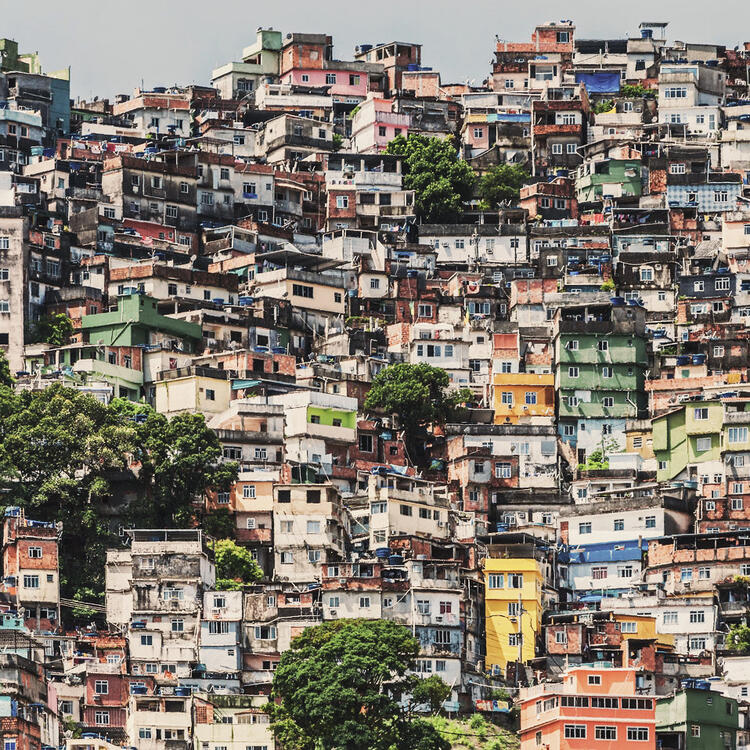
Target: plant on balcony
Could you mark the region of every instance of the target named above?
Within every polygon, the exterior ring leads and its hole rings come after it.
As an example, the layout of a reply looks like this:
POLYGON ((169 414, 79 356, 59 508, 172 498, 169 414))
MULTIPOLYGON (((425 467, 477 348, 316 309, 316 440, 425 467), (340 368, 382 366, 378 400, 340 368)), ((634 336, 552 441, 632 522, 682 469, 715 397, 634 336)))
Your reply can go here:
POLYGON ((596 114, 598 114, 611 111, 615 105, 614 101, 610 99, 606 99, 598 102, 592 107, 592 111, 596 114))
POLYGON ((418 218, 426 223, 456 222, 466 202, 471 199, 476 179, 474 172, 468 164, 458 158, 458 152, 452 140, 409 134, 408 138, 398 136, 388 143, 386 153, 403 156, 402 167, 404 189, 416 191, 415 211, 418 218))
POLYGON ((266 709, 272 717, 272 729, 277 740, 286 750, 313 750, 317 748, 366 748, 370 750, 450 750, 450 743, 441 737, 437 729, 423 719, 412 718, 408 709, 399 699, 419 686, 419 679, 407 673, 415 669, 420 645, 406 627, 391 621, 337 620, 308 628, 291 642, 290 648, 284 652, 274 674, 272 699, 266 709))
POLYGON ((615 292, 615 284, 612 279, 608 279, 602 283, 600 287, 600 291, 609 292, 615 292))
POLYGON ((740 652, 746 652, 750 651, 750 627, 743 624, 731 625, 725 640, 725 645, 728 650, 740 652))

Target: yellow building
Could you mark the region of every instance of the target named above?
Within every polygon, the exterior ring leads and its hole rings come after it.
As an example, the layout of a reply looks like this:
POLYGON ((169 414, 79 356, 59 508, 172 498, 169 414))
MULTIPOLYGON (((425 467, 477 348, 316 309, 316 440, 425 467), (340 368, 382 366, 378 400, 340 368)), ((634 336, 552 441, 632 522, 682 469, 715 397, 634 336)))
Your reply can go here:
POLYGON ((536 636, 541 630, 543 573, 540 563, 534 558, 485 558, 484 563, 486 634, 486 663, 489 670, 496 666, 504 670, 508 662, 518 661, 519 652, 519 631, 521 636, 520 642, 521 656, 524 662, 534 658, 536 636))
POLYGON ((614 613, 614 621, 619 624, 619 629, 622 635, 623 640, 655 640, 659 648, 671 651, 674 647, 674 636, 670 634, 657 633, 656 620, 655 616, 643 615, 637 615, 614 613))
POLYGON ((554 374, 550 373, 543 374, 519 372, 517 373, 495 373, 493 380, 493 398, 496 424, 512 424, 533 417, 554 417, 554 374))

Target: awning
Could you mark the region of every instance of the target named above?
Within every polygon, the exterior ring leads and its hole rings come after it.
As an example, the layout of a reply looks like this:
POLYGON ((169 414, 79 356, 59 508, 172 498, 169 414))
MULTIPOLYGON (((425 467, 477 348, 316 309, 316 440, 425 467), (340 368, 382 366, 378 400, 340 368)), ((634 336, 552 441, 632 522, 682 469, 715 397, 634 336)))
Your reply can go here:
POLYGON ((240 390, 253 387, 260 385, 261 381, 259 380, 234 380, 232 383, 232 390, 240 390))

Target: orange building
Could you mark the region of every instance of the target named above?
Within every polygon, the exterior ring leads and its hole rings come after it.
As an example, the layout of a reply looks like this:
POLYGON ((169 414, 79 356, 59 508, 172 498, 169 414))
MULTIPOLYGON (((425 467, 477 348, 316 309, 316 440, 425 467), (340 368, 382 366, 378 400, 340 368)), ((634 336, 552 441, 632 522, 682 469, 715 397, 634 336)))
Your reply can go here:
POLYGON ((528 421, 534 417, 553 417, 555 405, 554 397, 554 373, 543 374, 522 372, 496 373, 493 377, 493 399, 496 424, 514 424, 520 421, 528 421))
POLYGON ((582 666, 566 671, 562 683, 546 683, 521 690, 519 700, 521 709, 520 718, 521 750, 587 750, 591 748, 616 748, 620 750, 647 750, 655 748, 655 697, 637 693, 637 673, 635 669, 582 666))

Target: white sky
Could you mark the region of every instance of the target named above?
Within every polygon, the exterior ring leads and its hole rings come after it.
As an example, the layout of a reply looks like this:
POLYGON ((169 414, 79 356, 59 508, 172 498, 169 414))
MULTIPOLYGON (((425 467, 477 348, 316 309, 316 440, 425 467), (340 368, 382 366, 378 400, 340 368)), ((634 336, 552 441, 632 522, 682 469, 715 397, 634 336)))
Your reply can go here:
POLYGON ((143 80, 146 87, 209 82, 211 69, 239 57, 242 49, 254 40, 257 26, 271 26, 284 32, 332 33, 336 58, 351 59, 355 44, 397 40, 423 43, 423 64, 440 70, 444 82, 473 80, 478 84, 489 74, 496 36, 511 41, 527 41, 535 23, 572 18, 580 38, 635 36, 640 21, 669 21, 668 39, 714 42, 732 47, 750 38, 750 3, 746 0, 715 0, 709 3, 692 0, 572 0, 568 1, 476 0, 465 2, 454 0, 229 0, 131 0, 125 3, 108 0, 0 0, 1 35, 18 40, 21 51, 39 51, 45 71, 72 66, 72 95, 110 97, 116 93, 128 93, 143 80))

